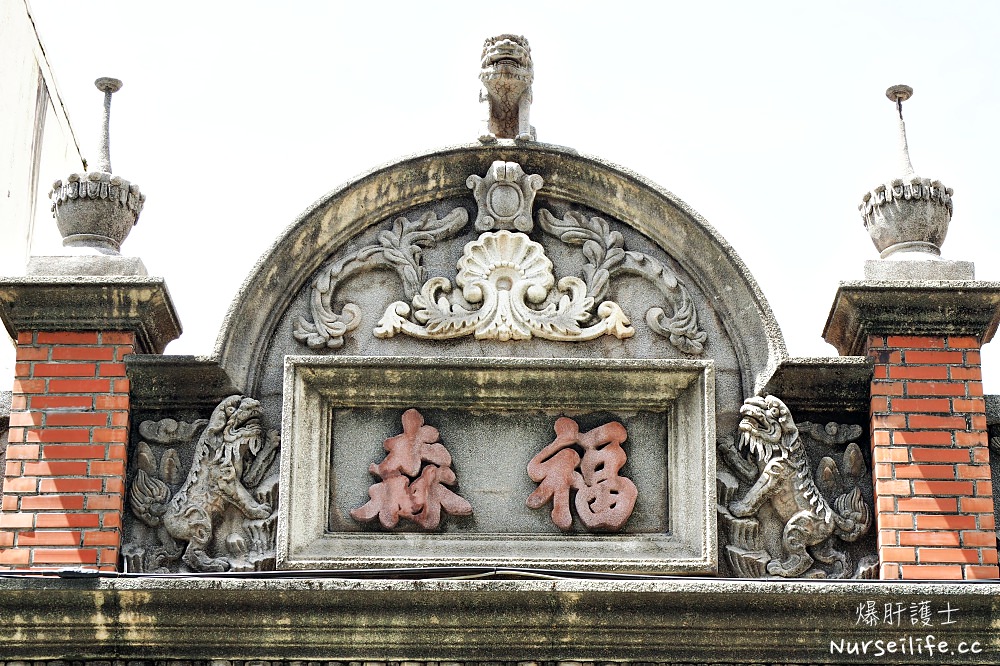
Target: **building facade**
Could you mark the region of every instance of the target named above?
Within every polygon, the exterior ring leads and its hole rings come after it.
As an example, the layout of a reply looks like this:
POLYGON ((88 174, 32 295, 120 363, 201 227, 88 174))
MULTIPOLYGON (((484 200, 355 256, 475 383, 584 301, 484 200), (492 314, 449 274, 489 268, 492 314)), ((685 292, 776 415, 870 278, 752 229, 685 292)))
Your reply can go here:
MULTIPOLYGON (((419 663, 457 662, 856 663, 994 663, 997 651, 997 549, 987 415, 978 353, 1000 323, 1000 285, 974 280, 971 265, 931 257, 942 239, 926 231, 886 242, 887 258, 868 265, 866 280, 841 284, 824 333, 841 357, 791 359, 765 297, 727 241, 682 201, 632 171, 540 141, 530 124, 530 51, 522 38, 506 34, 486 41, 481 78, 490 119, 479 142, 405 158, 346 184, 307 209, 255 267, 231 306, 215 352, 209 359, 162 354, 181 327, 164 281, 114 252, 122 240, 107 220, 136 220, 142 195, 109 169, 75 173, 56 187, 57 214, 87 220, 66 242, 103 251, 69 258, 34 257, 27 276, 0 279, 0 315, 17 346, 0 521, 0 602, 10 635, 0 651, 8 660, 419 663)), ((950 190, 903 176, 873 189, 866 211, 881 243, 895 220, 950 218, 950 190)))

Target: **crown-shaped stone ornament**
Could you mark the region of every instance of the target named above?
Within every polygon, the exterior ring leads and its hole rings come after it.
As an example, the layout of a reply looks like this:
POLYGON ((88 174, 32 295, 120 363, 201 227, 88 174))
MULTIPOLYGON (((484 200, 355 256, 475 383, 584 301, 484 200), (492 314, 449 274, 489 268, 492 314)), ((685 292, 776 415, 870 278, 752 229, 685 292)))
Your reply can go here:
POLYGON ((121 244, 134 226, 146 199, 137 186, 111 172, 109 130, 111 95, 122 87, 122 81, 103 76, 95 81, 95 86, 105 94, 102 134, 100 138, 99 161, 96 170, 71 174, 64 180, 56 180, 49 195, 52 202, 51 209, 63 238, 63 245, 83 254, 119 255, 121 244))
POLYGON ((953 191, 940 182, 916 175, 910 160, 901 104, 912 96, 914 89, 905 85, 895 85, 886 90, 886 95, 896 106, 899 117, 899 130, 901 175, 882 184, 865 194, 859 208, 866 227, 882 259, 933 259, 940 256, 940 247, 946 236, 953 210, 952 197, 953 191))

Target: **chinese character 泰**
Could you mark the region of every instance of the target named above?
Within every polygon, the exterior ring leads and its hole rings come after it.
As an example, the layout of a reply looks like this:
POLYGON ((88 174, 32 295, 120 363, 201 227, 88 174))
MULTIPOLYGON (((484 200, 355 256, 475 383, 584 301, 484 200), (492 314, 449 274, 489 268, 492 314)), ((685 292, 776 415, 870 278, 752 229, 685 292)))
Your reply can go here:
POLYGON ((555 423, 556 439, 532 458, 527 467, 528 476, 539 485, 527 498, 526 503, 529 508, 536 509, 551 501, 553 506, 551 516, 553 523, 564 531, 572 527, 570 496, 572 490, 576 490, 575 507, 581 521, 590 531, 618 531, 630 517, 637 497, 637 488, 631 480, 617 474, 628 458, 621 445, 627 438, 626 428, 617 422, 611 422, 581 434, 578 423, 571 418, 561 417, 555 423))
POLYGON ((426 425, 423 416, 415 409, 409 409, 402 415, 403 433, 385 440, 383 447, 389 454, 378 464, 371 464, 368 471, 382 479, 368 488, 369 502, 349 513, 358 522, 368 522, 377 517, 384 528, 395 528, 400 518, 411 521, 427 530, 436 529, 440 523, 442 509, 450 515, 464 516, 473 514, 472 506, 467 500, 444 486, 456 484, 456 476, 451 468, 452 458, 446 448, 438 442, 439 434, 437 429, 426 425))

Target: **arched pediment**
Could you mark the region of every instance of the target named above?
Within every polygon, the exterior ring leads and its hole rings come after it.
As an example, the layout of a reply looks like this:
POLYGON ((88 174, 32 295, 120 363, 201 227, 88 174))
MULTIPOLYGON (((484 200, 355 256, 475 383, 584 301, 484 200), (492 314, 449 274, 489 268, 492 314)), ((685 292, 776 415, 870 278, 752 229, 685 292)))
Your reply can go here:
MULTIPOLYGON (((674 195, 626 169, 564 148, 544 144, 504 142, 453 147, 409 157, 369 172, 325 195, 284 231, 252 271, 231 306, 217 342, 216 355, 236 386, 264 398, 281 392, 281 359, 285 354, 427 355, 655 358, 708 358, 716 361, 720 413, 735 412, 744 395, 757 391, 785 354, 784 341, 769 306, 742 261, 715 229, 674 195), (475 193, 473 180, 484 181, 496 161, 519 164, 525 176, 540 176, 529 211, 533 227, 528 236, 551 260, 554 282, 573 277, 585 282, 588 292, 620 305, 635 334, 628 336, 603 335, 581 341, 529 340, 481 339, 477 336, 426 341, 401 333, 388 338, 374 335, 389 304, 412 301, 402 278, 404 269, 386 260, 359 267, 367 248, 378 248, 380 234, 393 233, 393 224, 403 217, 411 227, 396 232, 396 245, 422 238, 413 248, 425 275, 418 283, 435 276, 456 285, 456 264, 464 248, 481 234, 476 224, 485 193, 475 193), (354 326, 340 343, 307 337, 308 326, 321 326, 313 301, 327 299, 319 314, 353 321, 354 326), (675 310, 685 298, 696 319, 693 330, 688 321, 689 345, 656 328, 654 309, 668 328, 675 310), (420 226, 446 226, 447 243, 427 239, 420 226), (610 266, 610 276, 602 292, 593 273, 610 266), (628 255, 625 264, 611 265, 618 249, 628 255), (587 234, 602 236, 592 247, 587 245, 587 234), (350 277, 341 273, 353 256, 350 277)), ((542 302, 528 305, 536 311, 560 301, 559 285, 551 285, 542 302)), ((579 325, 585 328, 602 318, 596 301, 579 325)), ((501 197, 499 207, 525 204, 501 197)), ((467 305, 454 288, 449 296, 467 305)), ((511 221, 511 233, 520 233, 511 221)))

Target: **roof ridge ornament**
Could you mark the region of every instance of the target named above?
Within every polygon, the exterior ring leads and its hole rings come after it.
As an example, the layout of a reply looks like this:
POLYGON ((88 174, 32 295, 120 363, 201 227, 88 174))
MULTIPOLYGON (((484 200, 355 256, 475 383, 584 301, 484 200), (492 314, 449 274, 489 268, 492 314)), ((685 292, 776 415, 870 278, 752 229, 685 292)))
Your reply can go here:
POLYGON ((882 259, 936 259, 941 255, 940 247, 946 236, 953 210, 952 198, 953 190, 944 186, 940 181, 922 177, 915 173, 911 162, 901 104, 912 96, 914 90, 909 86, 901 84, 887 88, 886 95, 896 106, 899 117, 899 146, 902 175, 882 184, 865 194, 859 208, 865 225, 882 259))
POLYGON ((532 101, 533 63, 528 42, 522 35, 504 34, 485 40, 481 58, 480 80, 483 84, 478 101, 487 103, 488 110, 484 130, 478 139, 483 143, 493 143, 500 139, 513 139, 519 141, 537 141, 535 128, 530 125, 530 106, 532 101))

